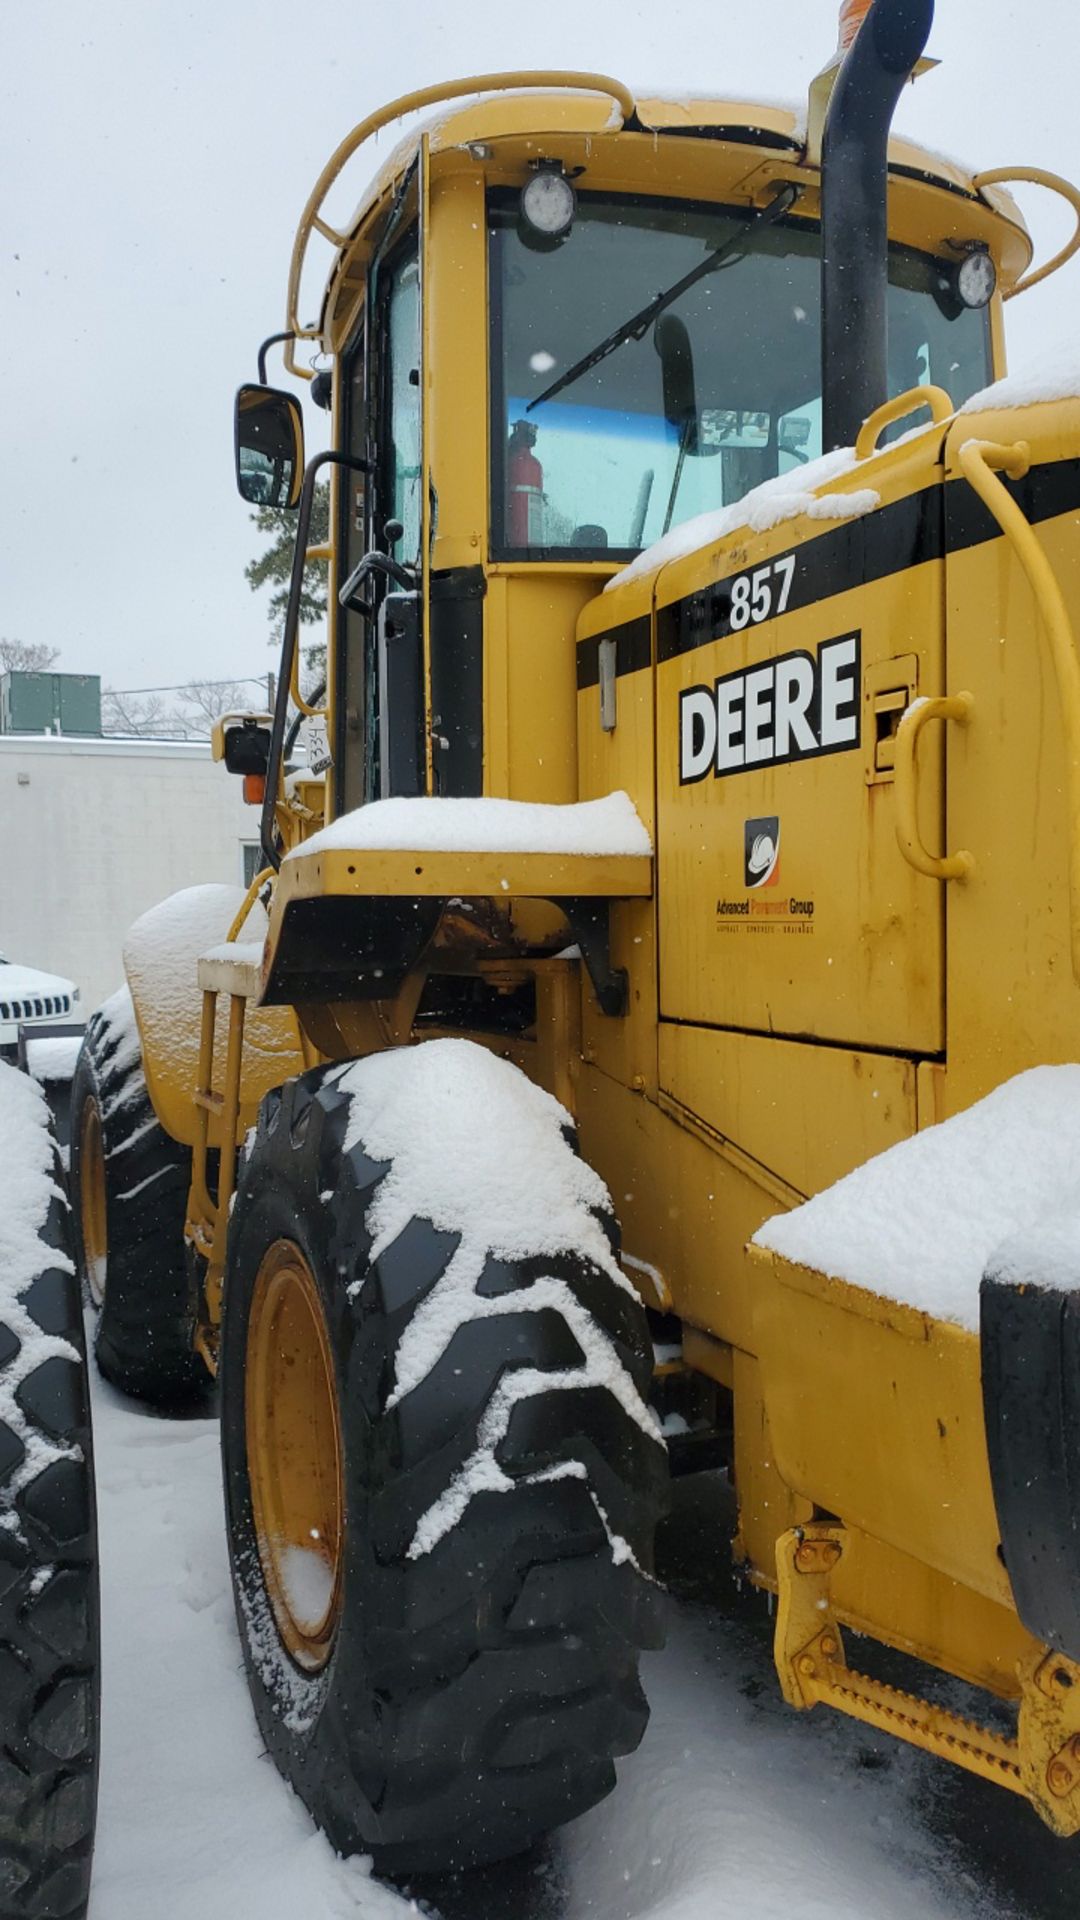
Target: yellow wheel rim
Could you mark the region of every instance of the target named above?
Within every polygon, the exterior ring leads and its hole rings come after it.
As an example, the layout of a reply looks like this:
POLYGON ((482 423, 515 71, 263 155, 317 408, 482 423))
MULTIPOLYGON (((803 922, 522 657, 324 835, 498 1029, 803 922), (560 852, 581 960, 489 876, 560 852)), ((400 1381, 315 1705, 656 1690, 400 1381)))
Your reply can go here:
POLYGON ((257 1274, 248 1326, 245 1375, 245 1422, 248 1470, 255 1530, 264 1581, 280 1637, 292 1659, 306 1671, 319 1671, 331 1655, 341 1607, 344 1504, 339 1409, 328 1333, 315 1279, 298 1245, 281 1239, 268 1248, 257 1274))
POLYGON ((100 1112, 95 1098, 91 1095, 85 1100, 79 1120, 79 1199, 82 1236, 87 1278, 92 1299, 100 1308, 105 1294, 108 1245, 107 1228, 106 1170, 100 1112))

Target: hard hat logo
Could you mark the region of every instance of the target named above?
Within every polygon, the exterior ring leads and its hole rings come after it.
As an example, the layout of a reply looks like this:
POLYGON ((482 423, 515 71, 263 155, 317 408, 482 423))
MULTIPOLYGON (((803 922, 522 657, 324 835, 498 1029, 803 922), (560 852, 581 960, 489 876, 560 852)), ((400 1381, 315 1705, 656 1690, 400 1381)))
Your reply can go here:
POLYGON ((744 885, 755 889, 776 886, 779 876, 780 829, 779 817, 752 818, 745 822, 744 863, 744 885))

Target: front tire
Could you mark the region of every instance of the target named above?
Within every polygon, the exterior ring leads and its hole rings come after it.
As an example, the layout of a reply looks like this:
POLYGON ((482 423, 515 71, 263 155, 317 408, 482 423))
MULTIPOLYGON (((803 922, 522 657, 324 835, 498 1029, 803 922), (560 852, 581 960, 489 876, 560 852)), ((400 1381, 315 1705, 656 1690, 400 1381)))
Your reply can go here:
MULTIPOLYGON (((596 1802, 614 1785, 613 1758, 639 1744, 648 1713, 637 1675, 638 1648, 660 1644, 659 1594, 650 1577, 652 1537, 667 1483, 663 1444, 644 1400, 652 1366, 643 1310, 610 1259, 611 1212, 598 1205, 588 1248, 480 1259, 469 1315, 450 1330, 437 1324, 462 1234, 417 1212, 372 1251, 377 1198, 401 1180, 401 1165, 370 1154, 353 1118, 352 1079, 374 1063, 310 1072, 267 1098, 242 1172, 230 1228, 221 1359, 223 1461, 234 1590, 250 1685, 262 1737, 276 1762, 340 1853, 371 1852, 383 1872, 444 1871, 508 1856, 596 1802)), ((431 1041, 401 1058, 456 1048, 526 1103, 546 1102, 547 1148, 603 1191, 560 1134, 564 1112, 506 1064, 469 1043, 431 1041)), ((428 1150, 450 1144, 433 1115, 428 1150)), ((381 1055, 376 1072, 393 1076, 401 1059, 381 1055)))
POLYGON ((125 987, 104 1004, 90 1020, 74 1076, 71 1095, 71 1185, 79 1266, 88 1298, 98 1310, 95 1355, 100 1372, 119 1389, 166 1411, 201 1404, 212 1390, 208 1369, 193 1348, 199 1290, 193 1262, 183 1239, 192 1161, 191 1150, 169 1137, 156 1119, 143 1074, 141 1048, 129 990, 125 987))

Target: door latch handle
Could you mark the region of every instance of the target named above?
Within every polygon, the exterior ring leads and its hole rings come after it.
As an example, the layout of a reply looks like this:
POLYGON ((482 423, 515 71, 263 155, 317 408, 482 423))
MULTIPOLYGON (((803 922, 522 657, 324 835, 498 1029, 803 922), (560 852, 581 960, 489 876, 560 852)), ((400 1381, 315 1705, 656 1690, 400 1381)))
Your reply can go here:
POLYGON ((915 870, 929 877, 945 880, 967 879, 974 870, 976 862, 971 852, 965 849, 941 856, 932 855, 922 843, 917 818, 917 774, 916 751, 920 734, 926 725, 935 720, 951 720, 963 726, 969 723, 974 706, 974 697, 969 691, 963 691, 954 695, 917 699, 905 712, 895 736, 896 837, 901 854, 915 870))

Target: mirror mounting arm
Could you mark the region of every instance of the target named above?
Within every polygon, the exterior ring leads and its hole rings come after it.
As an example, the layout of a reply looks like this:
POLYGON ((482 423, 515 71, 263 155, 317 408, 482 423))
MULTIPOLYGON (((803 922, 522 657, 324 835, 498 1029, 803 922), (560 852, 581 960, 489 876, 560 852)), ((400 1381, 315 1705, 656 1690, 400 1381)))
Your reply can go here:
POLYGON ((261 344, 258 350, 258 376, 259 384, 263 386, 268 385, 266 366, 266 359, 268 351, 274 345, 295 341, 296 336, 293 331, 289 330, 268 336, 261 344))
POLYGON ((296 650, 304 572, 317 477, 325 466, 334 465, 367 475, 372 471, 371 463, 361 458, 328 450, 317 455, 307 464, 301 493, 276 695, 260 831, 262 849, 267 862, 277 871, 282 857, 275 843, 275 809, 283 758, 293 666, 296 650))

